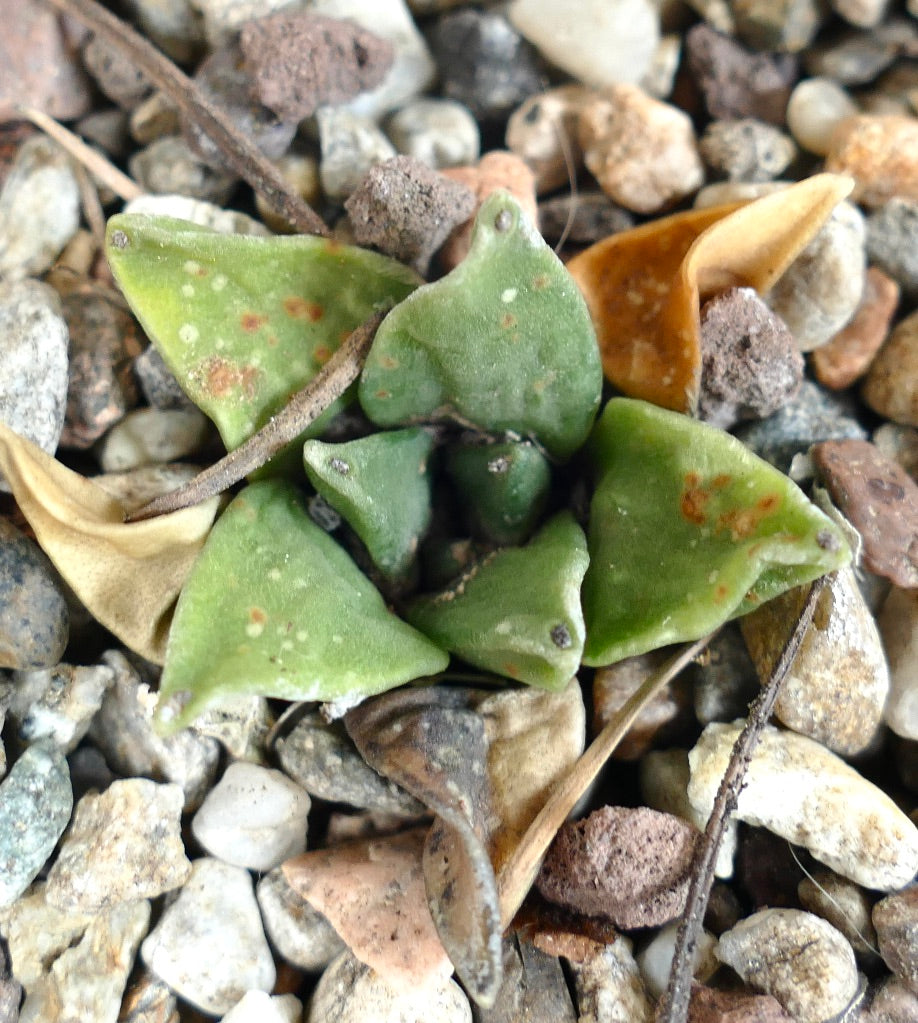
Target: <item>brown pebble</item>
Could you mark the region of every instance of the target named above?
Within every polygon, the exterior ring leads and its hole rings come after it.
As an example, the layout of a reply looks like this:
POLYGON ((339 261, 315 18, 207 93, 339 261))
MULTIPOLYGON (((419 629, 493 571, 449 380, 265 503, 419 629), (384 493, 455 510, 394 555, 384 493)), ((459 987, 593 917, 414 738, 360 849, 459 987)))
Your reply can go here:
POLYGON ((918 993, 918 887, 912 887, 882 899, 874 908, 872 918, 877 934, 879 949, 884 960, 895 975, 913 992, 918 993))
POLYGON ((617 926, 628 929, 660 925, 674 919, 683 909, 696 843, 700 833, 680 818, 643 807, 631 808, 605 806, 582 820, 564 824, 551 846, 536 882, 539 891, 548 900, 571 910, 593 916, 605 917, 617 926))
POLYGON ((153 89, 150 81, 133 60, 123 55, 121 51, 97 35, 91 39, 83 49, 83 59, 85 66, 95 80, 103 94, 123 109, 130 110, 139 104, 153 89))
POLYGON ((687 1019, 687 1023, 793 1023, 794 1018, 787 1013, 776 999, 770 995, 754 995, 736 991, 724 991, 693 983, 687 1019))
POLYGON ((784 125, 786 107, 797 76, 797 60, 788 54, 775 54, 751 51, 729 36, 719 32, 704 23, 693 27, 685 37, 687 63, 701 90, 711 117, 717 119, 752 117, 780 126, 784 125))
MULTIPOLYGON (((538 210, 534 176, 528 165, 519 157, 512 153, 501 150, 493 150, 482 157, 476 165, 446 168, 441 171, 443 175, 470 188, 475 194, 479 209, 486 198, 499 189, 506 190, 514 197, 533 224, 538 226, 538 210)), ((444 270, 452 270, 468 253, 474 223, 472 217, 454 230, 440 252, 439 260, 444 270)))
POLYGON ((864 291, 859 305, 850 322, 825 344, 813 351, 810 356, 813 371, 821 384, 832 391, 846 389, 863 375, 886 338, 899 300, 900 288, 896 281, 876 267, 869 267, 866 273, 864 291))
POLYGON ((918 117, 899 115, 878 115, 860 114, 846 119, 838 125, 832 135, 825 165, 826 171, 850 174, 856 182, 851 198, 866 207, 876 208, 895 198, 918 201, 918 117))
POLYGON ((332 18, 305 11, 281 13, 249 22, 242 28, 241 45, 252 81, 253 90, 259 101, 287 121, 298 122, 312 115, 318 107, 339 105, 381 84, 394 59, 394 45, 348 20, 332 18))
POLYGON ((887 458, 870 441, 851 440, 821 442, 812 449, 812 459, 834 501, 859 532, 863 541, 863 561, 869 570, 890 579, 894 584, 903 588, 918 588, 918 486, 898 464, 887 458))
POLYGON ((885 417, 905 425, 918 427, 918 310, 904 319, 896 326, 871 364, 863 386, 863 398, 870 407, 885 417))
POLYGON ((705 304, 701 310, 702 373, 698 409, 699 417, 725 430, 742 420, 763 418, 777 411, 797 393, 803 377, 804 362, 794 338, 784 323, 751 288, 731 288, 705 304))
POLYGON ((419 160, 409 156, 398 156, 376 165, 369 170, 358 188, 345 203, 355 239, 359 245, 374 245, 387 255, 410 264, 420 275, 426 275, 431 257, 446 240, 452 230, 471 216, 476 206, 476 197, 470 188, 433 170, 419 160))

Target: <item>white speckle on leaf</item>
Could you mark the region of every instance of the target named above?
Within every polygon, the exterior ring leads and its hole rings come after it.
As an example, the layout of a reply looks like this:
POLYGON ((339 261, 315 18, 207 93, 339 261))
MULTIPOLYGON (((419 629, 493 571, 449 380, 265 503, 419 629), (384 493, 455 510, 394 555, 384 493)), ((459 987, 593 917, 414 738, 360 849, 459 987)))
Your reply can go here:
POLYGON ((197 341, 200 335, 198 330, 193 324, 185 323, 180 326, 178 332, 178 336, 181 341, 186 344, 191 344, 197 341))

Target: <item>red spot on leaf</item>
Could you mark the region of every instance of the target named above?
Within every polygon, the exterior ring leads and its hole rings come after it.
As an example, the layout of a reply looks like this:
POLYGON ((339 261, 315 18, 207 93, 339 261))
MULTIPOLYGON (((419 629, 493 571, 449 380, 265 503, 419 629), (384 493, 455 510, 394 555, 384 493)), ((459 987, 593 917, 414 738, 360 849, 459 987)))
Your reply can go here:
POLYGON ((503 329, 508 329, 516 325, 517 319, 512 313, 507 312, 501 317, 500 324, 503 329))
POLYGON ((765 515, 770 514, 778 509, 781 503, 781 496, 773 493, 765 496, 758 500, 756 507, 760 511, 765 515))
POLYGON ((319 345, 314 350, 313 356, 316 362, 323 366, 330 358, 332 354, 331 349, 324 345, 319 345))
POLYGON ((249 619, 252 624, 259 625, 264 625, 267 621, 267 615, 265 611, 258 607, 251 607, 249 610, 249 619))
POLYGON ((255 333, 269 321, 266 315, 260 314, 250 311, 246 311, 240 317, 240 328, 247 333, 255 333))
POLYGON ((241 390, 247 399, 252 399, 255 395, 259 370, 251 365, 240 366, 223 357, 211 356, 200 364, 195 371, 194 375, 203 391, 215 398, 226 398, 235 391, 241 390))
POLYGON ((520 669, 514 662, 505 662, 503 666, 503 670, 505 674, 514 679, 518 679, 520 674, 520 669))
POLYGON ((728 587, 723 584, 719 584, 715 589, 713 598, 715 603, 722 603, 728 594, 728 587))
POLYGON ((732 477, 730 474, 722 473, 715 476, 711 481, 711 487, 718 490, 726 488, 732 481, 732 477))
POLYGON ((680 510, 682 515, 687 521, 700 526, 706 522, 706 513, 705 509, 711 494, 700 485, 701 481, 698 473, 689 473, 684 476, 685 488, 680 498, 680 510))
POLYGON ((318 303, 307 300, 300 296, 293 295, 285 298, 282 303, 285 312, 291 318, 316 323, 324 316, 324 307, 318 303))

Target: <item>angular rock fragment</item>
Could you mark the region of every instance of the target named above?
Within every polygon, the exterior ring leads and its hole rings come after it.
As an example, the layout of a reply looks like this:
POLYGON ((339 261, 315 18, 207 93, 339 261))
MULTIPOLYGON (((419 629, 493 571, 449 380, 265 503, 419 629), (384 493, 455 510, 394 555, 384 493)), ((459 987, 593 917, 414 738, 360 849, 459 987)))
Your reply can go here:
POLYGON ((611 1023, 652 1023, 654 1013, 632 951, 632 942, 625 936, 617 936, 583 961, 572 964, 580 1020, 607 1020, 611 1023))
POLYGON ((685 899, 698 833, 692 826, 674 816, 643 808, 631 809, 605 806, 580 822, 564 824, 549 850, 536 883, 541 895, 553 902, 586 915, 606 917, 618 926, 627 929, 655 926, 673 919, 681 912, 685 899))

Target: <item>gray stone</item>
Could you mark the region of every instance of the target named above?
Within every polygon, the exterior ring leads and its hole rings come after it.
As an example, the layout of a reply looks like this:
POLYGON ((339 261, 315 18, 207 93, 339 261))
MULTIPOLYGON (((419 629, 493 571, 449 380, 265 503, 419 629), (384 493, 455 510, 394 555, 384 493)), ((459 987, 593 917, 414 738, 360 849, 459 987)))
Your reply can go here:
POLYGON ((526 41, 500 10, 482 10, 469 7, 443 15, 437 20, 431 34, 431 47, 441 72, 440 90, 444 97, 460 102, 480 121, 502 121, 530 95, 541 91, 547 83, 544 67, 534 47, 526 41))
POLYGON ((360 755, 341 724, 327 723, 319 713, 310 713, 302 716, 290 732, 275 742, 275 751, 280 767, 310 794, 329 801, 340 802, 367 809, 410 816, 423 812, 423 806, 405 791, 372 769, 360 755))
MULTIPOLYGON (((163 137, 176 135, 180 132, 179 110, 163 92, 156 91, 130 113, 128 123, 130 136, 137 144, 143 146, 163 137)), ((145 195, 140 197, 140 202, 151 197, 145 195)), ((127 206, 139 200, 132 200, 127 206)))
POLYGON ((544 952, 525 941, 511 937, 504 940, 502 957, 503 979, 493 1006, 486 1008, 477 1005, 473 1011, 475 1023, 576 1023, 577 1015, 558 957, 544 952))
MULTIPOLYGON (((57 294, 48 286, 33 280, 0 281, 0 419, 13 430, 51 454, 55 451, 64 424, 68 375, 68 333, 57 294)), ((8 490, 8 486, 0 475, 0 490, 8 490)))
POLYGON ((794 336, 801 351, 807 352, 827 342, 849 321, 859 305, 864 288, 866 267, 865 256, 865 227, 863 215, 851 202, 843 202, 838 204, 827 222, 780 278, 768 296, 769 305, 784 321, 794 336))
POLYGON ((203 3, 193 3, 189 0, 126 0, 126 6, 146 35, 177 62, 186 63, 195 57, 203 41, 203 29, 200 12, 203 3))
POLYGON ((254 989, 269 992, 273 989, 276 977, 275 966, 266 940, 248 871, 205 857, 193 863, 191 876, 142 945, 141 952, 144 963, 180 996, 207 1014, 220 1015, 229 1011, 247 991, 254 989))
POLYGON ((545 240, 554 247, 568 242, 574 245, 590 245, 610 235, 634 227, 634 218, 630 213, 615 204, 602 191, 588 191, 575 194, 561 194, 540 202, 538 208, 538 221, 540 232, 545 240))
POLYGON ((177 194, 221 205, 226 202, 238 180, 234 175, 212 168, 193 152, 184 140, 177 136, 165 136, 155 140, 134 154, 128 161, 130 174, 145 191, 165 195, 177 194))
POLYGON ((0 787, 0 909, 11 906, 34 879, 54 849, 70 818, 72 807, 72 793, 67 763, 62 753, 55 747, 46 743, 38 743, 28 747, 15 763, 0 787))
POLYGON ((349 951, 345 951, 331 963, 322 975, 312 997, 305 1023, 366 1023, 371 1020, 384 1020, 388 1023, 419 1023, 423 1020, 435 1020, 439 1023, 471 1023, 472 1015, 468 1000, 456 983, 448 978, 420 988, 392 987, 378 973, 356 959, 349 951))
POLYGON ((95 450, 102 472, 121 472, 149 464, 170 462, 186 458, 198 451, 211 436, 212 426, 209 419, 195 407, 166 409, 146 408, 135 409, 118 422, 101 440, 95 450))
POLYGON ((147 77, 133 60, 99 36, 93 36, 83 49, 83 59, 84 65, 94 79, 100 90, 106 97, 125 109, 131 109, 144 99, 152 89, 152 85, 147 77))
MULTIPOLYGON (((75 234, 79 226, 80 192, 68 157, 60 147, 44 136, 36 136, 23 143, 0 191, 0 278, 15 279, 44 273, 75 234)), ((3 327, 0 337, 10 328, 3 327)))
POLYGON ((648 996, 636 961, 633 954, 631 940, 619 934, 584 961, 571 963, 574 974, 574 981, 580 1021, 594 1020, 598 1023, 652 1023, 654 1016, 653 1006, 648 996))
POLYGON ((737 34, 745 44, 758 51, 777 51, 795 53, 804 49, 813 41, 821 26, 825 16, 823 6, 816 0, 733 0, 731 7, 735 20, 737 34))
POLYGON ((866 250, 869 261, 883 270, 897 282, 906 296, 913 301, 918 298, 918 202, 900 198, 894 198, 873 212, 866 220, 866 250))
POLYGON ((844 1010, 858 991, 858 974, 853 952, 843 935, 823 919, 799 910, 785 909, 765 909, 754 914, 720 937, 716 953, 720 960, 730 966, 751 986, 773 996, 800 1023, 823 1023, 844 1010))
POLYGON ((305 790, 278 771, 240 761, 230 765, 218 783, 207 796, 192 820, 192 832, 203 848, 224 862, 258 871, 270 870, 284 861, 305 851, 308 813, 312 804, 305 790))
POLYGON ((702 662, 692 667, 695 717, 702 726, 715 721, 731 721, 746 714, 749 705, 760 688, 754 665, 750 659, 746 645, 736 624, 731 623, 719 631, 707 648, 706 655, 702 662))
POLYGON ((133 368, 145 399, 150 406, 160 409, 188 408, 193 404, 182 389, 175 376, 166 364, 158 350, 150 344, 134 361, 133 368))
MULTIPOLYGON (((876 623, 860 592, 852 569, 846 568, 832 574, 817 603, 814 620, 781 687, 775 706, 775 715, 786 726, 811 737, 843 756, 852 756, 869 746, 880 723, 890 688, 890 677, 876 623)), ((767 680, 801 610, 809 588, 803 587, 788 591, 741 619, 742 632, 763 685, 767 680)))
POLYGON ((256 885, 256 895, 267 935, 277 952, 290 964, 308 972, 320 972, 346 947, 329 921, 293 890, 286 880, 280 868, 275 868, 266 874, 256 885))
POLYGON ((699 149, 705 161, 719 176, 738 181, 762 181, 774 179, 784 171, 797 155, 796 145, 790 137, 772 125, 752 118, 733 120, 715 120, 709 124, 699 142, 699 149))
POLYGON ((24 535, 6 519, 0 517, 0 667, 22 669, 48 667, 58 663, 66 647, 69 634, 69 614, 65 598, 52 565, 36 543, 24 535))
MULTIPOLYGON (((804 736, 766 726, 752 757, 734 815, 740 820, 764 828, 794 844, 803 845, 818 860, 840 874, 864 886, 883 891, 895 890, 910 882, 918 870, 918 829, 885 793, 820 744, 804 736)), ((695 811, 707 818, 743 722, 708 725, 689 756, 691 775, 687 793, 695 811)))
POLYGON ((72 752, 88 731, 90 724, 114 678, 114 671, 106 665, 80 666, 60 664, 56 668, 15 673, 13 699, 9 709, 9 717, 18 725, 18 735, 22 740, 31 743, 45 738, 66 753, 72 752))
POLYGON ((184 810, 192 810, 198 806, 213 783, 220 756, 220 748, 215 740, 186 728, 166 738, 160 737, 152 726, 157 697, 141 679, 120 651, 113 650, 105 653, 101 660, 113 670, 114 680, 90 729, 90 737, 116 772, 127 777, 142 776, 179 785, 184 793, 184 810))
POLYGON ((183 795, 178 785, 160 785, 146 779, 133 778, 113 782, 104 793, 87 793, 76 806, 71 825, 48 876, 46 900, 61 908, 91 913, 108 908, 117 903, 155 897, 181 886, 190 874, 191 866, 185 854, 180 831, 183 795))
POLYGON ((54 959, 49 971, 27 989, 27 995, 21 1011, 20 1023, 45 1023, 49 1021, 90 1020, 94 1023, 116 1023, 127 979, 132 969, 137 949, 149 925, 151 911, 149 902, 144 900, 115 905, 108 911, 94 915, 89 921, 78 943, 64 950, 54 959))
POLYGON ((370 120, 356 115, 344 108, 322 108, 316 113, 321 151, 319 172, 323 190, 329 198, 343 200, 357 188, 369 169, 375 165, 396 156, 395 149, 379 128, 370 120))
POLYGON ((531 43, 550 61, 580 81, 593 86, 601 87, 621 82, 638 83, 650 69, 660 38, 659 12, 656 5, 648 0, 580 0, 574 4, 560 5, 554 0, 514 0, 509 9, 510 20, 531 43))
POLYGON ((877 936, 871 918, 873 901, 864 889, 849 880, 829 871, 819 870, 813 872, 798 883, 797 893, 803 908, 825 919, 844 935, 862 963, 870 963, 874 968, 877 964, 876 946, 877 936))
POLYGON ((886 964, 892 971, 911 991, 918 994, 918 887, 911 887, 901 892, 890 895, 876 904, 873 909, 872 918, 876 931, 879 949, 886 964))
POLYGON ((849 29, 826 36, 809 49, 805 57, 805 64, 810 74, 828 77, 845 86, 856 86, 871 83, 914 41, 916 30, 913 22, 902 18, 891 18, 870 32, 849 29))
POLYGON ((851 402, 829 392, 810 381, 804 380, 797 394, 777 412, 763 420, 736 428, 736 436, 756 454, 770 462, 783 472, 787 472, 795 455, 807 451, 811 445, 820 441, 846 438, 867 439, 867 432, 854 417, 851 402))
POLYGON ((436 169, 444 167, 471 165, 478 161, 480 150, 480 134, 477 122, 469 110, 460 103, 451 100, 431 97, 411 100, 389 117, 385 124, 385 132, 399 153, 413 157, 436 169))

